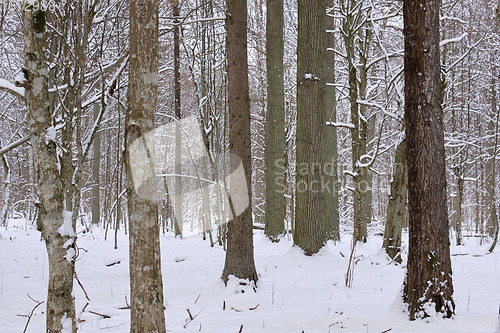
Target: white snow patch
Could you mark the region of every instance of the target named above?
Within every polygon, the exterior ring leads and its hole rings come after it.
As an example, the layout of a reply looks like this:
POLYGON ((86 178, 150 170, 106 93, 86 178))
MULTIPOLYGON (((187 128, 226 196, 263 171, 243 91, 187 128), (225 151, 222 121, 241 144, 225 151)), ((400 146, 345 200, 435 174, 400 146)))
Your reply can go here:
POLYGON ((63 212, 63 223, 59 229, 58 230, 59 234, 62 236, 69 236, 71 237, 75 236, 75 231, 73 230, 72 221, 72 217, 73 213, 65 210, 63 212))
POLYGON ((47 130, 45 136, 45 143, 48 144, 52 141, 52 142, 56 142, 56 130, 54 126, 50 126, 47 130))
POLYGON ((72 321, 71 317, 67 317, 65 313, 64 315, 61 319, 62 330, 61 333, 72 333, 72 321))
POLYGON ((305 73, 304 75, 304 79, 309 80, 314 80, 319 81, 320 79, 319 77, 314 74, 310 73, 305 73))

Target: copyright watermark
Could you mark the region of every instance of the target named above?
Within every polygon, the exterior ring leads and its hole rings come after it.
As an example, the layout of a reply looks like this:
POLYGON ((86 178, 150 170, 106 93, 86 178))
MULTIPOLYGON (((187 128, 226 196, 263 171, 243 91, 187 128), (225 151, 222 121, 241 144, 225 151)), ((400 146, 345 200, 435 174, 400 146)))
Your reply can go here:
POLYGON ((12 10, 31 11, 56 11, 56 0, 0 0, 0 9, 4 12, 12 10))

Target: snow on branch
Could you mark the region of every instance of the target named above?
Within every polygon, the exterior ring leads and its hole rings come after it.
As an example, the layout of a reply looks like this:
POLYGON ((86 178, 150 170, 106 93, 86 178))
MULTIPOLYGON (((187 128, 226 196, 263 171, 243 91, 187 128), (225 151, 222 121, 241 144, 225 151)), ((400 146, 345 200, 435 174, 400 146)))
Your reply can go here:
POLYGON ((0 90, 6 91, 19 98, 23 100, 25 100, 25 89, 21 87, 17 87, 12 83, 4 79, 0 79, 0 90))
POLYGON ((353 129, 355 128, 355 125, 351 123, 333 122, 326 122, 326 124, 327 126, 342 127, 353 129))

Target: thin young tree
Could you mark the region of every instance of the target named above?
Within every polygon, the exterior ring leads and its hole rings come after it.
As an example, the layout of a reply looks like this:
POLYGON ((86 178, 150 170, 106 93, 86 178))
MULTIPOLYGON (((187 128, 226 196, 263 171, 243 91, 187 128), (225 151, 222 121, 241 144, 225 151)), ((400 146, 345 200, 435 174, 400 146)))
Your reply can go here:
POLYGON ((417 0, 405 1, 403 7, 405 46, 404 62, 405 84, 405 117, 407 148, 408 174, 409 240, 408 262, 403 297, 408 306, 408 312, 411 320, 431 315, 429 304, 437 312, 448 318, 454 315, 453 291, 446 189, 446 178, 442 100, 442 89, 440 75, 439 22, 439 0, 417 0))
POLYGON ((257 278, 254 260, 251 194, 251 146, 250 123, 250 110, 248 72, 247 43, 247 0, 227 0, 227 9, 226 25, 227 33, 227 55, 229 123, 229 149, 231 156, 231 169, 241 163, 244 169, 246 184, 242 184, 235 181, 229 181, 230 192, 242 186, 247 186, 247 190, 249 203, 246 209, 236 217, 233 209, 233 219, 228 223, 227 240, 227 248, 224 268, 222 278, 226 284, 231 275, 241 279, 246 279, 256 282, 257 278))
POLYGON ((127 190, 129 221, 129 237, 131 313, 130 332, 136 333, 151 332, 165 332, 165 322, 163 300, 163 287, 161 269, 158 216, 158 206, 156 200, 156 180, 154 172, 154 146, 148 138, 154 129, 154 123, 157 101, 158 77, 158 0, 132 0, 130 4, 129 67, 129 78, 127 102, 128 106, 125 122, 125 166, 127 178, 127 190), (140 184, 133 176, 133 167, 142 167, 139 174, 143 175, 140 184), (134 155, 132 149, 135 143, 136 151, 143 152, 143 155, 134 155), (143 156, 147 165, 142 165, 143 161, 133 160, 143 156))
POLYGON ((283 63, 284 45, 283 23, 284 19, 283 8, 283 0, 267 0, 266 52, 267 72, 267 104, 265 156, 266 164, 266 196, 265 231, 267 236, 273 241, 277 241, 279 236, 283 233, 286 207, 284 194, 285 188, 285 152, 286 148, 285 135, 284 77, 284 67, 283 63))
POLYGON ((52 125, 48 84, 49 70, 47 63, 46 11, 40 10, 36 11, 28 5, 23 13, 24 35, 24 72, 25 82, 21 83, 25 88, 28 114, 28 123, 33 134, 31 140, 35 179, 38 188, 39 202, 39 216, 38 225, 46 244, 49 263, 49 274, 46 317, 46 331, 52 333, 76 331, 74 301, 72 296, 73 282, 73 253, 71 237, 74 233, 69 212, 64 212, 62 183, 57 164, 58 162, 55 139, 55 129, 52 125), (41 127, 50 129, 41 131, 41 127))

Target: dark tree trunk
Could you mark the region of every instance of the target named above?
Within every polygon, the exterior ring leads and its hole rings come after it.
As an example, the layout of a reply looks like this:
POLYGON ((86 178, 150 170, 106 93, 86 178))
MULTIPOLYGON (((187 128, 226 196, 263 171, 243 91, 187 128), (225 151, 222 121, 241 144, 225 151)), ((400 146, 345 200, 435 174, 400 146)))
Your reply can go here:
POLYGON ((431 315, 426 305, 431 305, 438 312, 449 318, 454 314, 453 289, 450 253, 449 228, 447 209, 443 114, 442 107, 442 89, 440 76, 439 19, 439 7, 440 1, 436 0, 405 1, 403 6, 405 47, 404 65, 405 75, 405 115, 408 167, 409 244, 407 273, 404 286, 404 299, 408 306, 410 320, 431 315))
POLYGON ((299 0, 298 5, 297 92, 296 184, 296 205, 294 241, 296 245, 303 249, 306 255, 311 255, 319 251, 328 238, 327 205, 326 198, 331 196, 332 186, 331 177, 326 164, 328 157, 324 152, 327 143, 326 128, 327 85, 326 64, 327 51, 326 34, 326 16, 327 0, 299 0))
POLYGON ((265 229, 266 235, 275 242, 284 230, 285 208, 285 151, 286 147, 285 138, 285 120, 283 62, 284 45, 283 26, 283 0, 267 0, 266 56, 267 62, 267 103, 266 136, 265 154, 266 166, 266 196, 265 229))
POLYGON ((247 53, 247 0, 227 0, 227 7, 228 13, 226 18, 227 40, 228 85, 229 127, 229 149, 231 156, 231 170, 241 163, 244 169, 246 184, 242 184, 236 181, 230 181, 230 193, 242 186, 247 186, 248 200, 249 204, 243 212, 229 221, 227 235, 227 247, 225 263, 222 279, 227 283, 229 276, 233 275, 238 278, 257 282, 257 277, 254 260, 254 256, 251 199, 251 145, 250 122, 250 110, 247 53))
POLYGON ((165 322, 163 300, 163 287, 161 269, 158 216, 154 153, 154 123, 157 100, 158 76, 158 2, 147 0, 131 0, 130 5, 130 55, 129 64, 128 107, 125 122, 125 167, 127 178, 127 189, 129 224, 130 290, 131 333, 142 333, 146 332, 165 333, 165 322))

